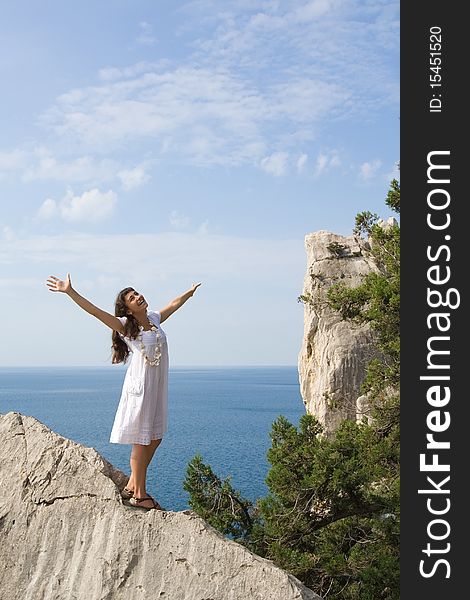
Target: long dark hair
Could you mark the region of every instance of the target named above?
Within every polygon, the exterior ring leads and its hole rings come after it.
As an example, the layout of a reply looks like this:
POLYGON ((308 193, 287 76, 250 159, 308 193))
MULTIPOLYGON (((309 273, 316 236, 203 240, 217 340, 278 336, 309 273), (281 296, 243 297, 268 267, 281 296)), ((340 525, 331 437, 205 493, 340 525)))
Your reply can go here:
MULTIPOLYGON (((115 316, 120 317, 126 317, 127 319, 124 327, 124 331, 123 335, 131 339, 135 339, 139 333, 139 326, 137 321, 132 314, 129 313, 125 301, 125 297, 130 291, 135 291, 133 287, 126 287, 118 293, 115 303, 115 316)), ((122 338, 118 331, 113 330, 112 335, 112 364, 124 363, 126 362, 130 352, 129 348, 125 341, 122 338)))

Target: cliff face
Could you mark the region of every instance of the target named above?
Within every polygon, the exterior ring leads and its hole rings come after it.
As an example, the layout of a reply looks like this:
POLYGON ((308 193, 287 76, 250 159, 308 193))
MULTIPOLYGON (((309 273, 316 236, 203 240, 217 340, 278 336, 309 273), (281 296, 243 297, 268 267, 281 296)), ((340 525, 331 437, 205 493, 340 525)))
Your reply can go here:
POLYGON ((107 462, 93 449, 79 445, 56 434, 33 418, 14 413, 0 415, 0 597, 12 600, 136 600, 140 599, 197 600, 269 600, 320 599, 295 578, 239 545, 226 539, 191 511, 177 512, 145 511, 123 505, 119 491, 127 481, 127 477, 107 462))
POLYGON ((349 287, 357 287, 365 275, 377 269, 373 261, 368 243, 351 236, 347 237, 323 231, 306 235, 307 266, 302 295, 310 300, 304 304, 304 333, 298 364, 301 392, 307 412, 316 416, 324 426, 327 433, 334 431, 344 419, 362 418, 364 406, 359 390, 366 373, 367 363, 377 354, 372 333, 367 325, 358 326, 343 320, 337 312, 328 307, 326 300, 327 289, 336 283, 343 282, 349 287))

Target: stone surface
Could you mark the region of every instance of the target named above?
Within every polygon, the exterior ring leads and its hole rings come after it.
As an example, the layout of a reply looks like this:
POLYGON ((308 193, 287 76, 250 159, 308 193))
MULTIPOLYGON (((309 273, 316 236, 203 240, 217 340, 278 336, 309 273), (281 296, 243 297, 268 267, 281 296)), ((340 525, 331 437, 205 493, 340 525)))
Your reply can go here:
POLYGON ((119 491, 127 481, 127 477, 107 462, 96 451, 61 437, 33 418, 16 413, 0 414, 0 598, 12 600, 268 600, 320 599, 317 595, 271 562, 253 554, 240 545, 226 539, 191 511, 177 512, 144 511, 123 504, 119 491))
POLYGON ((368 273, 377 270, 367 242, 353 236, 346 237, 325 231, 320 231, 306 236, 307 266, 302 295, 311 301, 304 303, 304 333, 298 363, 301 394, 308 413, 316 416, 324 426, 326 433, 333 432, 344 419, 361 419, 366 409, 365 397, 360 397, 360 387, 365 377, 367 364, 377 353, 374 337, 368 325, 355 325, 348 321, 342 320, 341 316, 327 305, 326 296, 328 288, 341 281, 350 287, 357 287, 368 273))

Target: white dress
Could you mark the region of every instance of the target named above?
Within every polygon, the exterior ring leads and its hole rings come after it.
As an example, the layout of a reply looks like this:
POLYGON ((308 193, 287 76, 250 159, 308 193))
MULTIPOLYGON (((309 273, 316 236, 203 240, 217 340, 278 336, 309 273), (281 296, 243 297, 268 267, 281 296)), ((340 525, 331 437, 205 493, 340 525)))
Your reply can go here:
MULTIPOLYGON (((160 326, 160 312, 148 311, 148 317, 151 323, 156 326, 157 331, 141 331, 135 340, 121 336, 128 346, 131 352, 131 359, 126 372, 121 395, 110 437, 110 443, 148 445, 152 440, 161 439, 167 428, 168 396, 168 372, 169 366, 168 347, 166 335, 160 326), (158 365, 152 366, 147 363, 141 351, 141 342, 145 347, 145 353, 150 359, 154 358, 156 343, 160 345, 161 357, 158 365)), ((127 317, 118 317, 124 325, 127 317)))

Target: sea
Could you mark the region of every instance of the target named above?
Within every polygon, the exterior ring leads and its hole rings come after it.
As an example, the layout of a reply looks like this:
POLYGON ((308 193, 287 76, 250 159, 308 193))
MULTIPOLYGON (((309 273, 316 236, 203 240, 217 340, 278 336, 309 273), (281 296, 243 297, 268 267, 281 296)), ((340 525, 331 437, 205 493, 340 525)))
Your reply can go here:
MULTIPOLYGON (((188 463, 198 453, 220 478, 230 477, 232 485, 245 497, 253 501, 269 492, 264 481, 270 467, 266 455, 270 445, 270 433, 272 424, 281 414, 296 426, 305 411, 300 392, 297 367, 293 366, 277 367, 191 367, 171 368, 169 375, 169 407, 168 430, 149 467, 147 477, 147 490, 166 510, 187 510, 189 498, 183 487, 188 463)), ((109 437, 126 369, 120 366, 101 367, 34 367, 0 368, 0 415, 13 411, 32 416, 59 434, 76 442, 95 449, 106 459, 128 475, 131 445, 109 444, 109 437)))

